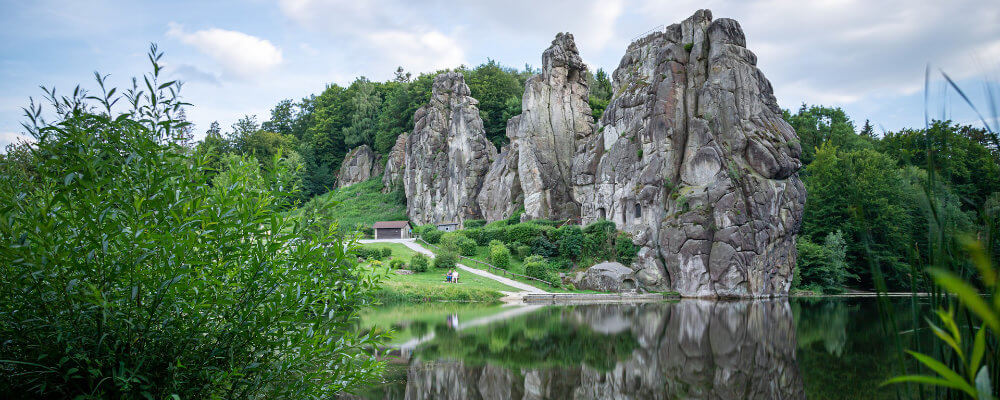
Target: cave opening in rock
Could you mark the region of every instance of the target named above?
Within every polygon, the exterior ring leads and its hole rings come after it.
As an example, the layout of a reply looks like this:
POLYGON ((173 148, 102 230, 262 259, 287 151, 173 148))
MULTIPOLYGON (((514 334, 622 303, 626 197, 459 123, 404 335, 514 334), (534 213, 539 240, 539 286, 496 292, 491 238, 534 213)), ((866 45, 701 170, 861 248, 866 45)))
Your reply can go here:
POLYGON ((641 218, 642 214, 641 209, 641 205, 637 203, 636 203, 634 207, 634 218, 639 219, 637 218, 641 218))
POLYGON ((622 212, 622 223, 625 224, 627 223, 627 207, 623 205, 622 212))
POLYGON ((598 218, 601 220, 605 220, 606 218, 606 209, 602 207, 598 209, 598 218))

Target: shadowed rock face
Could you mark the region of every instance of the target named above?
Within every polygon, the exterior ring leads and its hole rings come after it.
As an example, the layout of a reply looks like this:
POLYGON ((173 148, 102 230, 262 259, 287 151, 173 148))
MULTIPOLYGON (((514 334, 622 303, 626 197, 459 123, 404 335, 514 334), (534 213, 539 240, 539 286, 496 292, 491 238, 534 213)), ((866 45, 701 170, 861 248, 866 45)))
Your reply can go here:
POLYGON ((377 175, 378 164, 379 156, 367 145, 362 145, 350 151, 345 157, 338 174, 338 187, 341 188, 365 181, 377 175))
POLYGON ((688 297, 759 297, 787 295, 796 258, 795 236, 799 230, 806 194, 798 175, 801 149, 794 131, 783 119, 769 82, 756 67, 756 56, 745 47, 745 37, 738 23, 730 19, 713 20, 710 10, 701 10, 681 23, 653 33, 631 44, 613 75, 614 96, 593 135, 581 139, 572 167, 575 201, 580 204, 583 224, 603 218, 613 220, 618 227, 634 235, 634 242, 642 247, 633 266, 640 284, 654 290, 675 290, 688 297))
POLYGON ((674 304, 608 305, 579 306, 565 312, 564 317, 604 335, 630 334, 639 345, 630 355, 607 370, 599 370, 587 365, 540 368, 505 368, 488 364, 479 366, 467 365, 461 361, 411 362, 407 376, 405 399, 680 399, 805 399, 803 384, 796 358, 796 340, 791 308, 787 301, 717 302, 689 300, 674 304))
POLYGON ((461 222, 482 217, 476 200, 489 167, 497 155, 496 148, 486 139, 476 100, 471 97, 462 73, 448 72, 435 76, 430 103, 418 109, 414 116, 415 126, 413 133, 407 138, 403 177, 409 218, 416 224, 461 222))
POLYGON ((524 198, 518 173, 519 143, 516 139, 517 130, 521 116, 515 116, 508 121, 506 134, 510 141, 507 145, 502 148, 497 158, 491 166, 484 180, 482 189, 478 196, 477 200, 484 218, 489 221, 495 221, 508 218, 523 204, 524 198))
POLYGON ((384 169, 382 181, 383 181, 383 192, 388 193, 402 186, 403 174, 406 152, 406 145, 409 134, 404 133, 398 136, 396 141, 390 152, 384 169))

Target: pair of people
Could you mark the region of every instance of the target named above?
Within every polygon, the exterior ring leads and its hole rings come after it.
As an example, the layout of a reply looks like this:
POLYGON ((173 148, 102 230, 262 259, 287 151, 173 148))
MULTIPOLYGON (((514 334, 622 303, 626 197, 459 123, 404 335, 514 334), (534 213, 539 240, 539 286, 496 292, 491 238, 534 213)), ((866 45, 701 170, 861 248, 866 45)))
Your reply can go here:
POLYGON ((457 271, 453 270, 449 270, 445 277, 445 282, 450 283, 458 283, 459 279, 459 274, 457 271))

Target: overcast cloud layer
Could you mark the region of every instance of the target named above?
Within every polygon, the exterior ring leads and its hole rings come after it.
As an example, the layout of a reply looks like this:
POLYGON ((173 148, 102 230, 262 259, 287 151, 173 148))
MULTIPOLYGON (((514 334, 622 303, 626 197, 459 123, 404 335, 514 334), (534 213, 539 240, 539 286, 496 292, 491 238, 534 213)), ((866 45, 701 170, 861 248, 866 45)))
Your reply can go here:
MULTIPOLYGON (((1000 2, 989 0, 926 1, 786 0, 745 1, 731 0, 585 0, 563 1, 511 0, 500 2, 291 0, 238 2, 175 1, 168 4, 100 0, 90 3, 49 0, 34 2, 4 1, 0 36, 0 146, 19 136, 20 109, 42 84, 68 91, 79 82, 89 86, 93 70, 112 74, 112 82, 125 86, 128 78, 148 70, 143 51, 154 41, 166 52, 167 73, 186 82, 182 93, 195 107, 187 113, 201 135, 214 119, 227 126, 244 114, 256 114, 264 121, 270 108, 283 98, 297 99, 322 90, 327 83, 349 84, 357 75, 383 81, 399 66, 416 73, 485 62, 489 57, 509 66, 539 65, 541 53, 557 32, 573 32, 583 56, 593 69, 613 70, 630 41, 647 31, 682 20, 699 8, 710 8, 716 18, 727 17, 739 21, 747 35, 749 48, 758 55, 760 68, 772 82, 781 107, 796 108, 802 103, 841 106, 858 122, 869 118, 880 128, 890 130, 923 125, 924 72, 927 65, 949 72, 983 105, 982 81, 997 78, 1000 61, 1000 2)), ((942 94, 940 78, 932 84, 932 114, 971 124, 976 118, 950 94, 942 94)))

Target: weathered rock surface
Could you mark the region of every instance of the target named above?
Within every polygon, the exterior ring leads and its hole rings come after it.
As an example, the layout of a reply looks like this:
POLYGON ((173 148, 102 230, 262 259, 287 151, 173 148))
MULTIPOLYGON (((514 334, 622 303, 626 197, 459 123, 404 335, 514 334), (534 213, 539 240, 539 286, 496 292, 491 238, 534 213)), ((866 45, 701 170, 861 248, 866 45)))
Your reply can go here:
POLYGON ((604 113, 594 134, 581 139, 573 165, 574 197, 581 207, 583 224, 606 218, 635 236, 634 242, 642 247, 633 266, 639 284, 653 290, 675 290, 686 296, 711 297, 760 297, 788 294, 796 257, 795 236, 799 230, 806 193, 798 175, 801 149, 794 130, 783 120, 770 83, 756 67, 756 56, 745 47, 745 37, 738 23, 730 19, 712 20, 711 11, 702 10, 685 20, 633 42, 613 74, 614 97, 604 113))
POLYGON ((380 155, 378 155, 367 145, 361 145, 350 151, 345 157, 341 165, 337 180, 339 189, 347 186, 366 181, 371 178, 378 175, 378 171, 380 155))
POLYGON ((398 136, 396 141, 389 153, 382 177, 383 185, 383 192, 388 193, 398 188, 402 187, 404 165, 406 156, 406 145, 409 134, 403 133, 398 136))
POLYGON ((478 101, 470 96, 470 91, 461 73, 449 72, 435 76, 430 103, 417 110, 414 116, 414 132, 407 138, 403 177, 403 182, 407 200, 408 216, 413 223, 420 224, 462 222, 467 219, 481 218, 481 213, 476 200, 491 164, 497 155, 496 149, 485 137, 482 121, 477 107, 478 101))
MULTIPOLYGON (((593 365, 559 365, 560 354, 543 361, 550 367, 532 366, 507 368, 479 360, 466 364, 461 361, 425 362, 413 358, 408 371, 405 392, 405 399, 674 399, 682 398, 735 400, 752 399, 805 399, 802 375, 796 357, 796 332, 791 308, 787 301, 719 302, 686 299, 677 304, 593 305, 563 308, 561 316, 585 329, 601 332, 613 325, 613 331, 603 332, 609 338, 620 332, 634 338, 636 347, 627 354, 602 354, 595 362, 610 360, 608 367, 600 368, 593 365)), ((559 343, 568 346, 588 350, 590 343, 559 343)), ((397 393, 386 390, 385 399, 404 398, 397 393)), ((457 344, 443 343, 449 347, 457 344)))
POLYGON ((575 219, 579 217, 579 207, 572 195, 572 164, 576 149, 576 139, 591 136, 594 126, 588 99, 589 89, 585 78, 587 69, 579 54, 572 34, 559 33, 542 55, 542 73, 528 79, 522 101, 522 113, 518 119, 517 140, 519 144, 518 172, 524 193, 525 219, 575 219))
POLYGON ((637 288, 633 270, 620 263, 614 262, 604 262, 595 265, 584 271, 574 284, 578 290, 592 290, 606 292, 624 292, 633 290, 637 288))
POLYGON ((508 218, 523 204, 524 198, 518 173, 519 143, 515 139, 520 116, 515 116, 508 121, 506 133, 511 142, 502 148, 497 158, 491 166, 485 178, 481 191, 478 196, 477 200, 484 218, 489 221, 494 221, 508 218))

